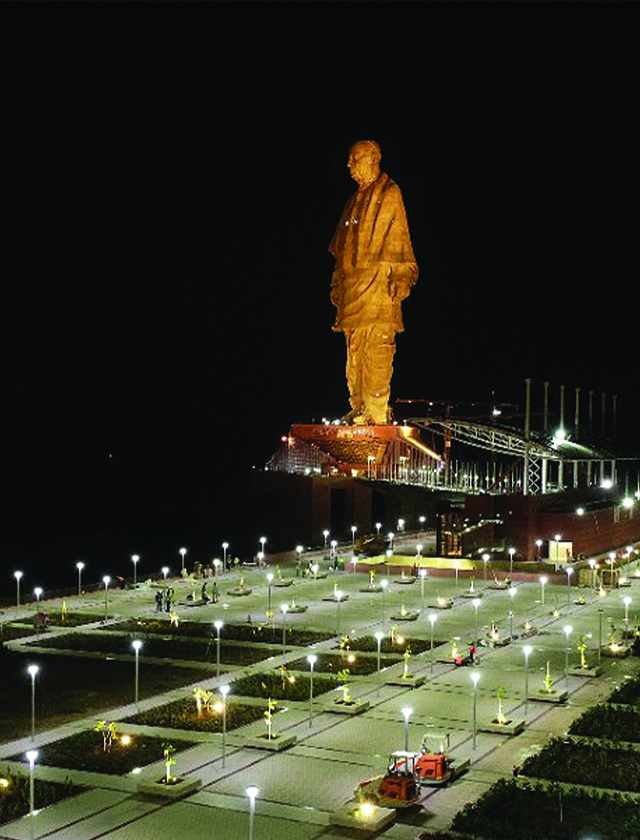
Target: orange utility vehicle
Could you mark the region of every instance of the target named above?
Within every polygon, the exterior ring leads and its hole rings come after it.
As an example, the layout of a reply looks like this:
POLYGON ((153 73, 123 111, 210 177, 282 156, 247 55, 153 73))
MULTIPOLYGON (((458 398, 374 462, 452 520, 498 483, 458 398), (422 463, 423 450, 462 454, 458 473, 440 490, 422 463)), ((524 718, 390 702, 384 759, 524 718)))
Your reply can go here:
POLYGON ((455 778, 467 769, 470 761, 457 762, 454 768, 454 758, 448 758, 445 752, 445 742, 448 749, 449 741, 448 734, 444 739, 434 735, 424 735, 422 741, 420 752, 416 754, 414 769, 417 780, 423 785, 443 785, 455 778), (439 742, 436 747, 430 747, 429 743, 435 740, 439 742))
POLYGON ((415 767, 416 754, 411 752, 397 751, 390 756, 386 773, 382 776, 375 777, 361 782, 355 792, 356 799, 361 802, 369 802, 387 808, 403 808, 412 806, 418 803, 421 795, 419 783, 416 778, 415 767))

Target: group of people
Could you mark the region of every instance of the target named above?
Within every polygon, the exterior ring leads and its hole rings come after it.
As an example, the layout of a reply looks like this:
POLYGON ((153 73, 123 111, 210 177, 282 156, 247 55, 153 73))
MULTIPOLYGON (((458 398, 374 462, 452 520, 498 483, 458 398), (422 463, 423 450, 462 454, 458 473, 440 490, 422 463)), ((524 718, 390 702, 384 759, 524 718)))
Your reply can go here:
POLYGON ((166 612, 167 613, 171 612, 172 605, 175 605, 175 590, 171 587, 167 587, 162 589, 157 590, 155 594, 155 609, 156 613, 166 612))

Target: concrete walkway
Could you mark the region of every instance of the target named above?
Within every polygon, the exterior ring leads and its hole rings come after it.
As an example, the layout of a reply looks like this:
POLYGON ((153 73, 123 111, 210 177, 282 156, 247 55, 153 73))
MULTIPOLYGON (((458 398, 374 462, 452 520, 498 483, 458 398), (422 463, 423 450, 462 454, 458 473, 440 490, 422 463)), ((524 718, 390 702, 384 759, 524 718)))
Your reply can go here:
MULTIPOLYGON (((390 585, 388 594, 360 593, 369 576, 348 571, 337 576, 339 588, 350 596, 341 606, 320 600, 333 590, 333 576, 325 580, 295 579, 294 586, 272 595, 274 606, 292 598, 309 605, 308 613, 286 616, 289 625, 364 635, 380 629, 430 639, 427 602, 439 595, 454 598, 454 608, 437 612, 435 639, 466 641, 477 620, 479 630, 495 622, 502 636, 508 635, 510 610, 515 633, 527 619, 536 625, 539 634, 526 641, 534 647, 528 663, 530 695, 540 687, 548 662, 555 686, 569 692, 568 702, 558 706, 526 699, 524 661, 521 638, 504 647, 480 648, 477 712, 479 728, 496 715, 498 689, 504 689, 506 716, 526 721, 526 730, 515 738, 478 731, 473 749, 473 696, 469 669, 436 662, 445 648, 411 658, 410 671, 427 679, 419 688, 384 685, 385 678, 402 672, 402 662, 387 671, 352 680, 353 698, 369 700, 370 710, 354 718, 321 711, 331 698, 318 697, 311 727, 307 703, 288 703, 288 711, 275 716, 277 732, 297 735, 296 745, 278 754, 245 746, 248 739, 264 731, 262 720, 228 734, 223 768, 221 735, 194 736, 194 746, 177 755, 176 773, 199 782, 201 789, 180 801, 168 802, 136 792, 140 781, 161 776, 160 764, 120 777, 37 766, 38 778, 69 778, 90 788, 85 792, 36 814, 0 827, 0 840, 48 837, 63 840, 162 840, 212 838, 247 840, 249 803, 244 789, 254 783, 260 790, 256 804, 254 840, 328 840, 360 835, 329 825, 331 813, 350 799, 360 780, 383 772, 389 752, 404 745, 403 706, 412 708, 408 728, 410 749, 417 749, 424 733, 450 734, 450 753, 460 760, 471 758, 470 771, 446 788, 423 788, 422 808, 399 814, 395 824, 375 836, 391 840, 413 840, 423 828, 447 828, 458 809, 473 800, 554 735, 559 735, 590 705, 607 696, 618 681, 640 671, 638 659, 602 660, 603 675, 593 679, 564 675, 564 663, 577 664, 575 641, 568 651, 563 626, 572 625, 571 638, 591 632, 593 646, 603 625, 604 638, 610 619, 620 626, 624 611, 621 596, 629 594, 640 607, 640 583, 601 598, 583 589, 586 605, 574 605, 575 587, 547 586, 543 603, 539 584, 520 584, 515 598, 475 581, 483 596, 477 610, 453 579, 428 580, 426 587, 390 585), (419 620, 401 625, 389 619, 402 606, 420 611, 419 620)), ((237 600, 224 594, 236 584, 235 576, 223 580, 221 604, 180 610, 183 619, 208 621, 219 617, 229 623, 264 620, 268 593, 263 570, 243 572, 252 595, 237 600)), ((152 589, 110 593, 110 612, 123 616, 153 616, 152 589)), ((96 715, 37 735, 36 747, 93 726, 96 715)), ((103 598, 66 599, 69 610, 104 612, 103 598)), ((188 686, 139 702, 143 710, 186 695, 188 686)), ((30 738, 0 745, 0 760, 32 747, 30 738)), ((231 680, 235 673, 202 679, 198 684, 210 688, 231 680)), ((108 712, 109 720, 120 720, 135 711, 133 704, 108 712)), ((336 638, 312 647, 315 653, 333 648, 336 638)), ((310 652, 299 647, 286 655, 289 662, 310 652)), ((265 671, 265 662, 239 669, 244 673, 265 671)), ((180 597, 191 584, 172 582, 180 597)))

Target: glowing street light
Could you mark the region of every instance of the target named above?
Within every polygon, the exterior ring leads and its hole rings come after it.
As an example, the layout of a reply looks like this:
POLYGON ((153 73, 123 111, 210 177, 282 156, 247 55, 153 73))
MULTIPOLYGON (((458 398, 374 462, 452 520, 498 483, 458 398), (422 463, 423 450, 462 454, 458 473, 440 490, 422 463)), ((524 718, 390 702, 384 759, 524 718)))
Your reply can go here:
POLYGON ((30 750, 26 752, 26 757, 29 763, 29 787, 30 809, 29 813, 30 821, 30 837, 33 838, 35 833, 34 821, 35 817, 35 792, 34 787, 35 767, 35 763, 38 757, 38 750, 30 750))
POLYGON ((225 541, 225 542, 222 543, 223 553, 223 562, 226 569, 227 554, 227 551, 229 547, 229 543, 225 541))
POLYGON ((490 556, 487 552, 482 554, 483 568, 483 580, 486 586, 487 574, 487 565, 490 558, 490 556))
POLYGON ((547 576, 543 575, 539 577, 541 587, 541 605, 544 606, 545 602, 545 586, 548 581, 547 576))
POLYGON ((413 710, 411 707, 403 707, 401 711, 403 715, 404 721, 404 733, 405 747, 404 745, 405 752, 409 752, 409 720, 413 710))
POLYGON ((249 840, 253 840, 254 836, 254 824, 255 802, 259 792, 259 788, 253 785, 248 787, 247 787, 245 792, 250 801, 249 824, 249 840))
MULTIPOLYGON (((513 639, 513 623, 514 613, 512 608, 509 612, 510 630, 510 641, 514 640, 513 639)), ((513 601, 517 593, 517 587, 511 586, 508 591, 510 598, 512 606, 513 605, 513 601)))
POLYGON ((134 588, 137 587, 137 565, 141 557, 137 554, 135 554, 131 556, 131 561, 133 562, 134 570, 134 588))
POLYGON ((78 596, 82 595, 81 594, 81 581, 82 571, 85 566, 84 562, 80 561, 76 563, 76 567, 78 572, 78 596))
POLYGON ((106 575, 102 579, 104 584, 105 590, 105 615, 104 620, 106 623, 108 616, 108 587, 111 580, 110 576, 106 575))
POLYGON ((625 632, 628 631, 629 615, 629 607, 632 602, 632 598, 626 595, 623 599, 623 603, 625 608, 625 614, 624 618, 625 628, 625 632))
POLYGON ((187 552, 187 549, 183 547, 179 549, 179 553, 181 556, 181 572, 184 573, 185 569, 185 556, 187 552))
POLYGON ((352 524, 351 528, 352 538, 352 550, 355 551, 355 534, 357 530, 357 526, 352 524))
POLYGON ((41 587, 38 587, 34 588, 34 593, 37 602, 40 602, 43 593, 43 589, 41 587))
POLYGON ((530 645, 524 645, 522 649, 525 659, 525 717, 528 711, 529 680, 529 658, 534 648, 530 645))
POLYGON ((511 575, 513 571, 513 559, 516 552, 515 548, 512 547, 508 549, 508 551, 510 559, 510 566, 509 570, 511 575))
POLYGON ((23 572, 21 571, 14 572, 14 577, 16 581, 16 602, 18 608, 20 605, 20 581, 23 576, 23 572))
POLYGON ((222 736, 222 767, 224 768, 226 764, 226 714, 227 696, 230 690, 230 685, 222 685, 219 689, 223 699, 222 704, 223 725, 222 736))
POLYGON ((31 678, 31 741, 35 741, 35 683, 36 677, 39 671, 39 666, 35 664, 32 664, 28 666, 27 670, 31 678))
POLYGON ((139 707, 139 653, 143 644, 141 640, 135 640, 131 643, 135 654, 135 666, 134 689, 134 700, 137 712, 139 707))
POLYGON ((265 536, 259 538, 259 541, 261 545, 261 549, 263 556, 265 552, 265 546, 267 539, 265 536))
POLYGON ((163 566, 161 570, 163 575, 163 580, 166 581, 167 576, 169 572, 169 567, 167 566, 163 566))
POLYGON ((480 673, 477 671, 472 671, 470 675, 473 685, 473 750, 476 751, 477 722, 477 686, 480 679, 480 673))
POLYGON ((325 529, 322 533, 323 533, 324 543, 324 549, 326 550, 328 546, 328 539, 330 535, 330 534, 329 530, 325 529))
POLYGON ((571 577, 574 573, 574 569, 568 565, 566 569, 567 577, 567 607, 569 608, 570 604, 571 590, 571 577))
POLYGON ((427 569, 420 569, 419 572, 421 587, 421 609, 424 610, 424 589, 425 579, 427 575, 427 569))
POLYGON ((340 590, 335 590, 335 596, 337 604, 336 627, 336 635, 338 635, 340 631, 340 606, 344 593, 340 590))
POLYGON ((216 677, 219 677, 220 673, 220 633, 223 626, 224 622, 220 620, 216 620, 214 622, 214 626, 217 635, 216 640, 216 677))
POLYGON ((312 727, 313 709, 313 680, 314 666, 317 660, 317 656, 315 654, 311 654, 307 656, 307 661, 310 667, 310 685, 309 708, 309 726, 312 727))

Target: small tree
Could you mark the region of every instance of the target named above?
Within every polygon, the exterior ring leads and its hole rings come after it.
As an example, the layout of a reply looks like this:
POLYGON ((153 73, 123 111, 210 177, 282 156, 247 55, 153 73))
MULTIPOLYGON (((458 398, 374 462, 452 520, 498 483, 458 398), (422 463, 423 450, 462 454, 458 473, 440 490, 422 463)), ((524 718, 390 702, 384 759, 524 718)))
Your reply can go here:
POLYGON ((103 752, 110 752, 113 742, 117 732, 117 726, 115 722, 108 722, 104 720, 97 720, 94 726, 94 731, 101 732, 103 739, 103 752))
POLYGON ((170 784, 176 781, 176 777, 171 772, 171 767, 176 764, 176 760, 172 757, 175 752, 175 747, 166 741, 163 745, 165 772, 164 784, 170 784))
POLYGON ((198 717, 201 717, 203 709, 211 707, 213 693, 200 687, 193 688, 193 693, 195 697, 198 717))
POLYGON ((505 696, 505 688, 501 686, 496 689, 496 695, 498 702, 498 709, 497 716, 496 720, 498 724, 507 724, 508 722, 503 710, 503 703, 505 696))
POLYGON ((351 704, 353 701, 350 694, 348 683, 349 673, 349 669, 345 669, 337 673, 338 679, 343 683, 334 690, 342 692, 342 696, 339 701, 344 704, 351 704))
POLYGON ((266 721, 267 727, 267 736, 270 741, 274 736, 272 732, 272 719, 274 711, 277 705, 277 701, 272 699, 273 698, 268 698, 267 703, 267 708, 264 713, 266 721))

